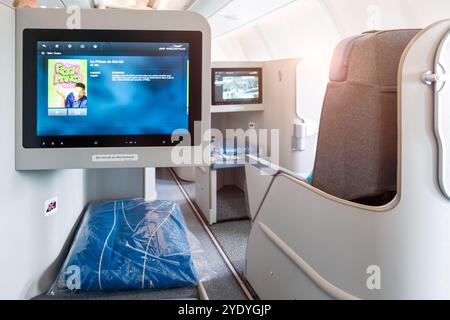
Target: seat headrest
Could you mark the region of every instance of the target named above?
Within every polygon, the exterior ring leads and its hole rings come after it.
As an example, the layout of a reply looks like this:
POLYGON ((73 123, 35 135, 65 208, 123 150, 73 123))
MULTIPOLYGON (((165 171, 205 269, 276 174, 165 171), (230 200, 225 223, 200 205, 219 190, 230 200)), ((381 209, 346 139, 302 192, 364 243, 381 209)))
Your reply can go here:
POLYGON ((398 66, 401 58, 398 53, 403 51, 414 35, 417 34, 418 30, 395 30, 387 31, 371 32, 348 38, 340 42, 335 50, 330 71, 330 82, 337 82, 350 81, 367 85, 376 86, 380 86, 387 90, 395 90, 397 83, 397 73, 391 70, 398 70, 398 66))
POLYGON ((363 36, 359 35, 353 37, 347 38, 341 41, 335 49, 329 76, 330 80, 336 82, 341 82, 347 80, 349 63, 350 59, 350 55, 357 40, 363 36))
POLYGON ((397 86, 400 62, 405 49, 419 30, 397 30, 395 31, 371 32, 343 40, 336 48, 330 74, 330 79, 324 101, 321 117, 312 185, 327 193, 343 199, 373 205, 386 204, 395 194, 397 187, 397 138, 398 134, 397 121, 397 86))

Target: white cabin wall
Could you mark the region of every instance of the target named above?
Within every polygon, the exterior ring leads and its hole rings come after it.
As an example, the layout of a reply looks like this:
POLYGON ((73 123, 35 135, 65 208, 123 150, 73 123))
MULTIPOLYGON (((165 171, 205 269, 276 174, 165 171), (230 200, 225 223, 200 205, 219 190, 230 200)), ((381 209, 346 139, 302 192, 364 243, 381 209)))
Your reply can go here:
POLYGON ((53 278, 47 277, 49 269, 59 254, 68 236, 84 206, 83 175, 83 170, 15 172, 15 12, 12 8, 0 3, 0 82, 2 96, 0 124, 0 145, 1 149, 0 168, 0 202, 2 206, 0 213, 0 250, 1 254, 0 263, 0 299, 27 299, 47 289, 53 278), (54 216, 44 217, 44 202, 56 196, 58 197, 58 211, 54 216))
MULTIPOLYGON (((296 59, 289 59, 287 60, 279 60, 266 62, 264 66, 265 73, 264 76, 264 84, 266 88, 264 96, 266 107, 263 116, 264 127, 271 130, 278 130, 279 134, 279 155, 278 164, 283 167, 295 172, 304 173, 308 169, 301 169, 300 163, 313 163, 306 157, 310 157, 310 150, 314 152, 316 148, 308 149, 303 152, 296 152, 292 151, 292 138, 294 130, 294 123, 297 123, 296 108, 296 67, 300 61, 296 59)), ((270 144, 267 148, 272 161, 277 161, 274 148, 276 148, 275 141, 270 140, 270 144)))
MULTIPOLYGON (((86 202, 102 201, 106 200, 140 198, 144 197, 144 169, 136 168, 125 168, 121 169, 89 169, 85 170, 84 185, 85 198, 86 202)), ((153 187, 150 184, 149 187, 153 187)))

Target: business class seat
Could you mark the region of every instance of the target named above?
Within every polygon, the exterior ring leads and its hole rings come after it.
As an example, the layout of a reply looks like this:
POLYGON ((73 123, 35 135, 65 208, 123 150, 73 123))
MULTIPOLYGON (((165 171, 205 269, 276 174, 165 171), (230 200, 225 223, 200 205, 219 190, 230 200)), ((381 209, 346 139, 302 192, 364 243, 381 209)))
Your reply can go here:
POLYGON ((330 78, 323 106, 312 183, 314 187, 339 198, 369 205, 382 205, 392 200, 396 193, 397 177, 397 85, 399 63, 405 48, 418 31, 414 30, 400 30, 387 32, 371 32, 344 40, 336 48, 330 72, 330 78))
MULTIPOLYGON (((261 299, 450 299, 450 239, 449 198, 439 188, 438 173, 442 172, 439 153, 448 150, 437 142, 435 126, 439 125, 444 129, 449 126, 450 116, 441 117, 435 104, 437 95, 422 78, 423 73, 430 74, 440 69, 436 59, 438 53, 450 62, 450 19, 435 24, 424 30, 398 30, 367 33, 344 40, 336 47, 328 87, 324 101, 312 184, 282 168, 252 157, 246 165, 247 186, 253 224, 248 243, 246 261, 246 278, 261 299), (261 171, 272 173, 264 175, 261 171)), ((442 91, 443 99, 450 99, 447 89, 442 91)), ((448 105, 449 101, 441 101, 441 105, 448 105)))
MULTIPOLYGON (((320 124, 314 171, 306 181, 319 190, 342 199, 372 206, 380 206, 389 202, 395 197, 397 184, 397 86, 398 70, 401 57, 410 40, 417 34, 418 30, 397 30, 385 32, 369 32, 345 39, 339 43, 335 50, 329 75, 329 82, 324 100, 320 124)), ((248 187, 253 194, 249 200, 251 218, 255 218, 257 210, 273 178, 265 176, 258 183, 248 187)), ((287 169, 272 165, 270 176, 282 172, 305 181, 287 169)), ((265 166, 261 160, 259 166, 265 166)))

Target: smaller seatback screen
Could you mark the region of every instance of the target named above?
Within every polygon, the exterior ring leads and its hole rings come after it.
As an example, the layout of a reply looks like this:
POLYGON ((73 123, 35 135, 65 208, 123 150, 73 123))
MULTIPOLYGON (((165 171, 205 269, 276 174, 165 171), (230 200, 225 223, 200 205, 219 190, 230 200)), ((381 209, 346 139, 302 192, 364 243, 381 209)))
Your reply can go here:
POLYGON ((38 41, 37 72, 37 136, 90 136, 113 135, 144 135, 169 134, 178 129, 188 129, 189 113, 189 43, 97 42, 63 41, 38 41))
POLYGON ((212 70, 212 105, 225 105, 248 104, 262 104, 262 68, 216 68, 212 70))

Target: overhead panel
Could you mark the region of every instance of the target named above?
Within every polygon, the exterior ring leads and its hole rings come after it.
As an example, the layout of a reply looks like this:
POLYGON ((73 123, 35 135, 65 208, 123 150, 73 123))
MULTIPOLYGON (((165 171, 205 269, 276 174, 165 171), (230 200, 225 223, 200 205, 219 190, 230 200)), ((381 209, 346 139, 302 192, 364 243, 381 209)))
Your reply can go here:
POLYGON ((62 1, 58 0, 39 0, 38 2, 38 6, 42 8, 64 8, 64 4, 62 1))
POLYGON ((0 2, 5 4, 9 6, 12 6, 13 0, 0 0, 0 2))
POLYGON ((192 1, 193 0, 159 0, 159 2, 155 3, 157 9, 160 10, 185 10, 191 5, 192 1))
POLYGON ((202 15, 207 18, 209 18, 219 11, 231 2, 234 0, 198 0, 193 3, 189 10, 192 11, 196 12, 202 15))
POLYGON ((213 38, 223 35, 237 29, 285 6, 299 0, 273 0, 269 1, 251 0, 232 0, 219 11, 209 18, 210 25, 211 25, 213 38))

